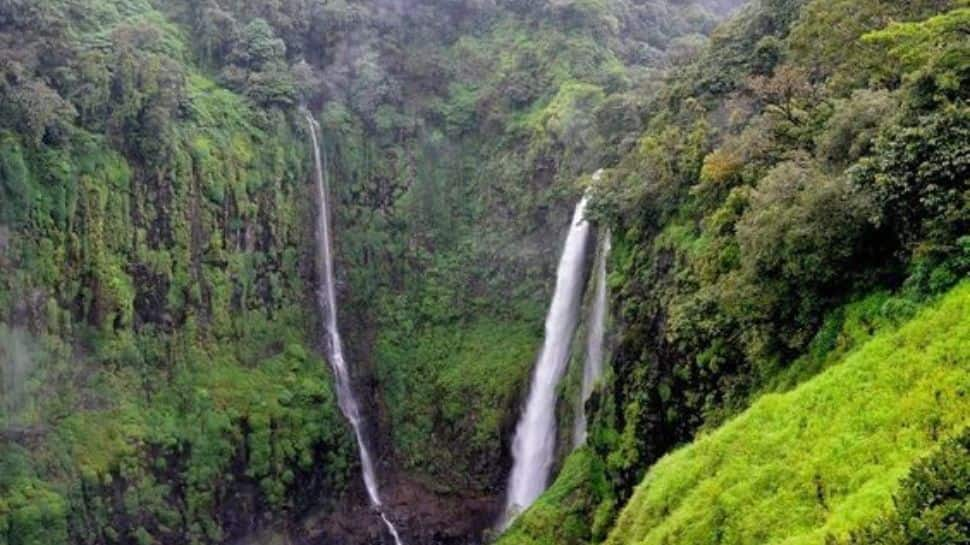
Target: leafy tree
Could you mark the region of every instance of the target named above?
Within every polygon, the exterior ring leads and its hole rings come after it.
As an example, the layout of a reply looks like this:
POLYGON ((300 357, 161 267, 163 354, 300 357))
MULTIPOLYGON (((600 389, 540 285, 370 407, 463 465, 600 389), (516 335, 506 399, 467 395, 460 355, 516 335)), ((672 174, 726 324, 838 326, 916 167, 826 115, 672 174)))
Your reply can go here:
POLYGON ((879 222, 893 231, 902 249, 936 260, 962 254, 963 250, 955 242, 970 230, 970 194, 967 183, 970 178, 970 108, 955 105, 919 118, 915 125, 888 128, 877 141, 872 155, 862 160, 850 170, 855 185, 875 195, 879 222))
POLYGON ((70 126, 78 115, 74 106, 41 80, 34 79, 25 73, 26 69, 14 61, 0 62, 0 98, 2 102, 0 109, 4 124, 28 136, 29 140, 38 145, 48 137, 52 143, 62 143, 68 134, 70 126))
POLYGON ((908 23, 896 23, 883 30, 867 34, 862 41, 872 47, 878 47, 889 53, 882 56, 890 61, 882 64, 878 73, 883 79, 902 76, 909 80, 914 105, 923 108, 932 108, 942 103, 965 100, 970 96, 970 46, 966 38, 966 30, 970 24, 970 8, 961 8, 931 18, 925 21, 908 23), (900 67, 894 71, 890 67, 900 67))
POLYGON ((737 223, 737 236, 740 252, 740 263, 747 284, 761 286, 766 296, 753 298, 750 289, 736 294, 746 301, 735 301, 732 306, 742 311, 735 319, 746 321, 759 315, 763 324, 791 324, 777 337, 795 352, 813 336, 823 309, 848 289, 855 271, 868 261, 864 257, 870 244, 872 207, 866 194, 854 193, 844 177, 829 177, 808 160, 780 163, 760 181, 750 196, 750 204, 737 223))
POLYGON ((275 35, 274 29, 265 20, 257 18, 248 23, 242 30, 238 41, 229 57, 229 62, 240 67, 258 71, 263 69, 268 65, 283 62, 286 49, 285 43, 275 35))
POLYGON ((843 89, 867 82, 863 78, 883 68, 882 53, 872 42, 859 39, 867 33, 881 28, 898 19, 918 19, 938 12, 952 3, 948 0, 917 0, 902 2, 887 0, 814 0, 806 5, 797 24, 793 27, 789 47, 802 66, 814 72, 812 77, 823 78, 834 76, 830 84, 843 89))
POLYGON ((813 128, 805 126, 810 122, 810 112, 818 101, 818 91, 809 78, 808 71, 789 65, 784 65, 777 68, 771 76, 754 76, 748 80, 748 88, 763 107, 764 114, 772 123, 772 129, 780 144, 787 147, 808 146, 806 132, 813 128))
POLYGON ((847 99, 838 100, 834 105, 834 112, 827 122, 824 130, 815 139, 816 154, 823 161, 835 167, 845 167, 864 157, 869 156, 880 129, 884 125, 891 122, 899 106, 898 99, 886 90, 875 90, 861 89, 856 91, 847 99))

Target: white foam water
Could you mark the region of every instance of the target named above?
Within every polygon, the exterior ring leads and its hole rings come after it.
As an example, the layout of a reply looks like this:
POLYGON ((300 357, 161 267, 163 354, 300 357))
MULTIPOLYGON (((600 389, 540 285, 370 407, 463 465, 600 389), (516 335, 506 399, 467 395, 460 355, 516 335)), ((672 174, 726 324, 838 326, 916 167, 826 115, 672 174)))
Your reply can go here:
POLYGON ((544 344, 535 368, 527 402, 516 429, 512 450, 514 461, 509 483, 504 525, 509 525, 517 514, 531 505, 546 488, 553 463, 556 444, 555 410, 557 401, 557 387, 563 376, 569 356, 570 347, 576 328, 585 281, 587 250, 591 228, 584 217, 587 201, 585 196, 576 207, 558 268, 556 287, 546 320, 544 344))

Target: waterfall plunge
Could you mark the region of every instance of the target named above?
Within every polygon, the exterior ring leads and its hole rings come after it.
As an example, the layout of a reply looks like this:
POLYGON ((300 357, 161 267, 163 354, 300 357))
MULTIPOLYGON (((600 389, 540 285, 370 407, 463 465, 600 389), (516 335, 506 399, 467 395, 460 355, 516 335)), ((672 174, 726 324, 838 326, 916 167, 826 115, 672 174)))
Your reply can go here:
POLYGON ((574 424, 574 447, 578 447, 585 442, 587 434, 587 417, 585 411, 585 405, 592 393, 593 388, 602 376, 604 360, 604 345, 607 311, 606 261, 611 249, 609 232, 602 233, 602 241, 596 257, 595 276, 595 290, 590 311, 586 343, 586 351, 581 394, 574 424))
POLYGON ((585 196, 576 207, 570 229, 558 268, 556 287, 545 325, 545 340, 535 370, 528 400, 517 427, 512 450, 514 463, 509 482, 506 512, 506 526, 518 512, 525 509, 545 490, 554 458, 556 443, 556 425, 555 414, 557 387, 563 376, 569 356, 570 346, 577 324, 580 304, 584 287, 587 246, 591 229, 584 217, 587 200, 585 196))
POLYGON ((320 282, 317 292, 318 305, 323 316, 329 343, 328 358, 334 374, 338 402, 342 412, 350 423, 355 435, 360 455, 363 478, 371 505, 378 510, 380 516, 397 545, 402 545, 398 531, 387 517, 382 507, 375 469, 372 458, 363 438, 363 425, 359 403, 351 386, 349 370, 343 352, 342 343, 338 327, 336 293, 329 209, 323 162, 318 139, 319 126, 310 113, 306 111, 306 119, 309 126, 314 154, 316 190, 319 209, 316 228, 317 238, 317 257, 316 264, 320 282))

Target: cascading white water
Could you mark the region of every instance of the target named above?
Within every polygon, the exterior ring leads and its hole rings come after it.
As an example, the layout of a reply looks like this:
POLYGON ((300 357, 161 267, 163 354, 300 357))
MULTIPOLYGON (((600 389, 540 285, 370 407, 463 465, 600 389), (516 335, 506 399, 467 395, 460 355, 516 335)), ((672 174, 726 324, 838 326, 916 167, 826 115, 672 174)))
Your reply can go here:
POLYGON ((385 514, 382 506, 376 474, 372 458, 363 437, 363 425, 359 403, 351 386, 349 370, 343 352, 342 343, 338 328, 336 292, 330 228, 329 208, 323 161, 318 139, 319 126, 310 113, 306 112, 314 153, 316 186, 319 209, 316 228, 317 236, 317 257, 316 262, 320 283, 317 292, 318 305, 323 316, 329 343, 328 357, 334 374, 339 406, 342 412, 350 423, 355 435, 361 460, 363 478, 371 505, 377 510, 397 545, 402 545, 398 531, 385 514))
POLYGON ((537 362, 527 403, 517 427, 512 449, 514 462, 509 482, 505 525, 509 524, 517 513, 531 505, 546 487, 553 461, 556 441, 555 409, 557 400, 556 391, 565 370, 572 340, 577 324, 580 304, 584 287, 587 248, 591 226, 584 218, 587 201, 585 196, 577 205, 558 268, 556 287, 545 325, 545 338, 543 347, 537 362))
POLYGON ((587 434, 587 419, 585 411, 585 405, 592 393, 593 388, 602 376, 604 360, 604 344, 606 324, 607 308, 606 262, 610 249, 610 235, 608 231, 601 234, 602 238, 596 259, 595 274, 595 288, 587 326, 586 350, 582 385, 580 398, 574 423, 574 447, 578 447, 585 442, 587 434))

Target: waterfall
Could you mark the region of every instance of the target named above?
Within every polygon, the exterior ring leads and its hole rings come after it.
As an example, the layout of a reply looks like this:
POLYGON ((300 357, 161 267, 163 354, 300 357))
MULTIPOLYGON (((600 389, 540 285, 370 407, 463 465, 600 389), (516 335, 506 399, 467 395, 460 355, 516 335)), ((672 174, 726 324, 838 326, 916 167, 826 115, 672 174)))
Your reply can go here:
POLYGON ((595 273, 595 289, 588 319, 585 360, 581 392, 574 425, 574 446, 578 447, 585 442, 587 433, 587 417, 585 411, 585 405, 592 393, 593 388, 603 374, 604 354, 604 345, 607 311, 606 260, 611 249, 610 244, 610 235, 608 231, 601 234, 601 241, 596 258, 595 273))
POLYGON ((317 294, 318 305, 323 317, 329 347, 328 358, 333 371, 338 401, 341 411, 350 423, 355 435, 360 457, 364 482, 371 505, 379 512, 381 518, 397 545, 403 545, 398 532, 384 512, 372 457, 363 437, 363 425, 359 403, 352 388, 348 366, 344 356, 337 318, 337 305, 329 208, 323 161, 317 134, 320 129, 310 112, 306 112, 314 152, 316 189, 319 208, 316 227, 317 248, 316 265, 320 279, 317 294))
POLYGON ((584 216, 587 200, 585 196, 577 205, 558 268, 556 287, 545 325, 545 341, 535 369, 527 404, 517 426, 512 450, 514 462, 509 484, 505 523, 509 524, 515 515, 529 506, 545 489, 553 463, 556 444, 556 418, 557 388, 565 370, 572 340, 577 324, 580 304, 584 287, 587 246, 591 229, 584 216))

